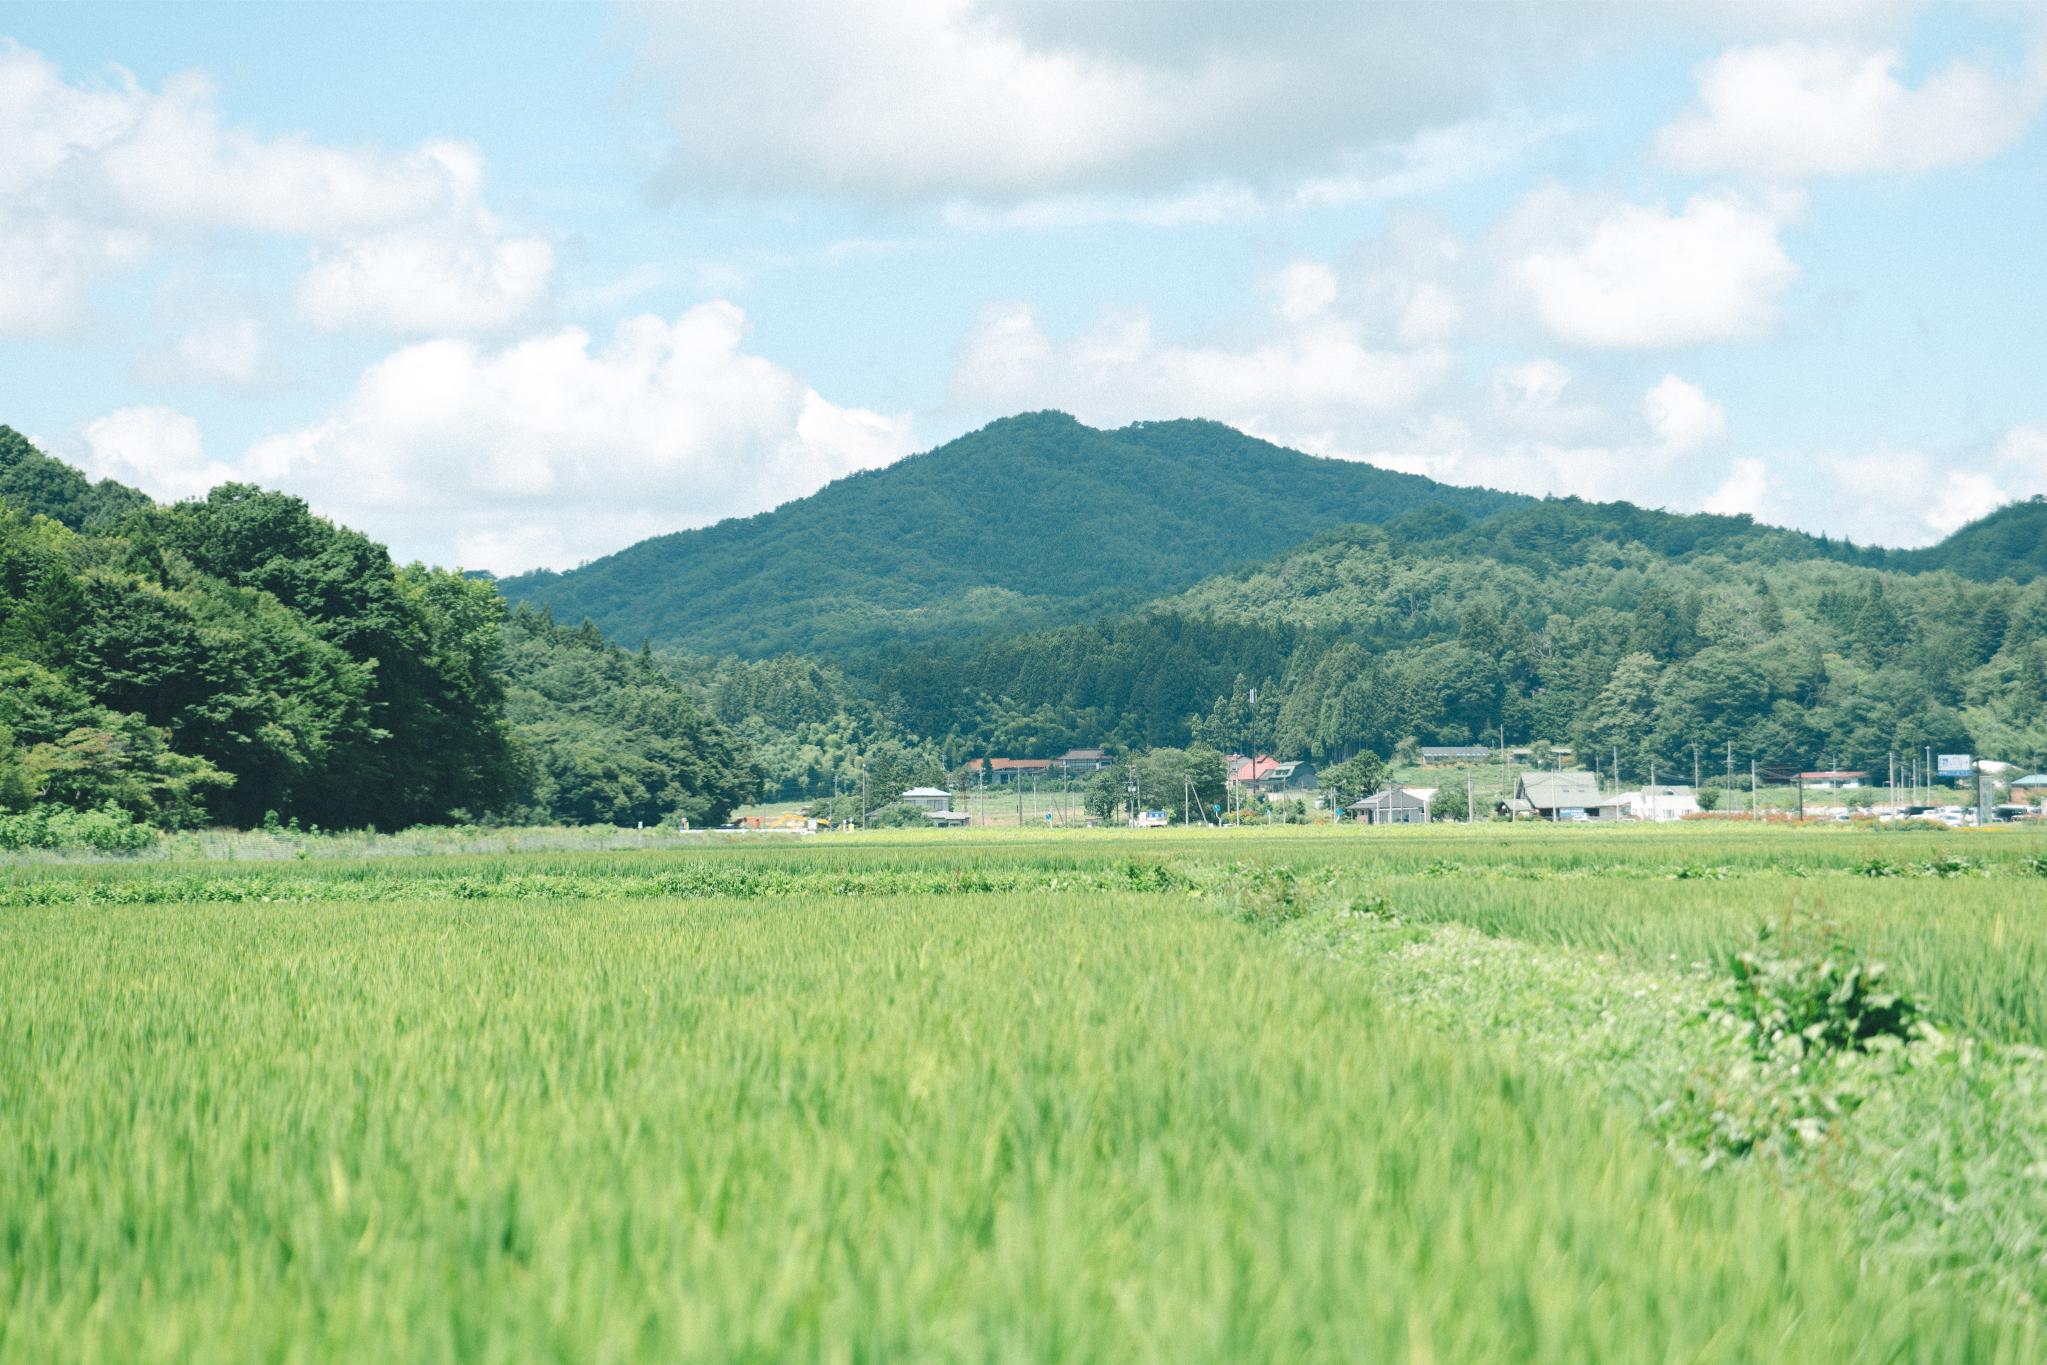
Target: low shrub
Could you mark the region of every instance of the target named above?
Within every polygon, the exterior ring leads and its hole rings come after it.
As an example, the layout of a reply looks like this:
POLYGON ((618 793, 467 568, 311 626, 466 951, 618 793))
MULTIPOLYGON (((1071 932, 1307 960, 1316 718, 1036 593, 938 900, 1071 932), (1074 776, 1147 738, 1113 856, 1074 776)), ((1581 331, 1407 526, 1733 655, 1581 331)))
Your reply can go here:
POLYGON ((0 850, 71 849, 110 853, 135 853, 151 848, 161 836, 157 830, 137 822, 115 805, 96 810, 79 811, 60 806, 40 805, 16 814, 0 814, 0 850))
POLYGON ((1726 956, 1726 990, 1715 1006, 1740 1024, 1758 1058, 1802 1057, 1866 1048, 1876 1039, 1910 1040, 1921 1013, 1912 1002, 1887 986, 1884 963, 1858 958, 1839 931, 1825 924, 1760 926, 1749 945, 1726 956))

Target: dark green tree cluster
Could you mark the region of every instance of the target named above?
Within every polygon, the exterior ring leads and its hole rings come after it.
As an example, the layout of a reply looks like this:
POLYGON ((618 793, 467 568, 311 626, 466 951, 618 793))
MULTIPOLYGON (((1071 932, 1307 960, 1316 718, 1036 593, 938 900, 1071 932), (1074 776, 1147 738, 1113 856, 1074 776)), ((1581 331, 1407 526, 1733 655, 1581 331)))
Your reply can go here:
POLYGON ((854 793, 864 778, 871 792, 894 781, 897 769, 913 776, 894 789, 898 792, 921 781, 936 783, 966 753, 960 740, 925 740, 911 733, 906 724, 908 709, 899 695, 876 701, 836 667, 794 654, 754 662, 733 656, 709 659, 662 655, 663 669, 690 689, 708 711, 740 737, 751 750, 761 774, 762 798, 771 801, 801 800, 837 792, 854 793))
POLYGON ((523 813, 563 820, 720 819, 753 790, 753 767, 744 744, 700 711, 686 689, 647 660, 630 661, 589 632, 564 632, 530 617, 506 629, 506 604, 490 583, 417 565, 397 566, 375 541, 315 516, 300 499, 232 484, 201 499, 159 508, 134 490, 95 484, 0 428, 0 811, 107 810, 166 829, 209 823, 251 826, 272 817, 332 828, 386 828, 523 813))
POLYGON ((3 719, 41 801, 76 807, 114 802, 137 817, 172 827, 200 820, 251 826, 271 812, 330 827, 397 826, 495 810, 515 792, 519 770, 502 718, 494 626, 502 608, 488 586, 420 568, 398 569, 369 542, 311 516, 296 499, 229 486, 200 502, 130 511, 117 534, 84 533, 0 507, 0 669, 9 673, 3 719))
POLYGON ((686 819, 697 828, 720 823, 759 790, 760 778, 750 746, 701 708, 691 691, 645 653, 631 654, 611 644, 589 623, 571 629, 523 606, 511 614, 503 633, 509 716, 513 734, 529 762, 529 780, 515 813, 522 819, 549 823, 633 825, 686 819))
POLYGON ((1226 801, 1227 764, 1223 754, 1208 746, 1199 743, 1185 748, 1163 747, 1132 754, 1095 774, 1084 787, 1084 806, 1093 817, 1106 821, 1144 810, 1164 810, 1170 822, 1198 824, 1213 818, 1214 811, 1226 801))

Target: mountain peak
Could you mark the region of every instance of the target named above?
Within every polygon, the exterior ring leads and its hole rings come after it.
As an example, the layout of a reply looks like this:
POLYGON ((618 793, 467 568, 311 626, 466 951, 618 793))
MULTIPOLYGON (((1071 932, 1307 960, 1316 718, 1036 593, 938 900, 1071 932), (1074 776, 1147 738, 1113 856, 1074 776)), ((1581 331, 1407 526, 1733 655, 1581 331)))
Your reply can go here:
POLYGON ((1435 505, 1478 518, 1525 499, 1290 451, 1207 420, 1145 422, 1106 432, 1049 409, 1005 417, 929 452, 851 477, 768 513, 646 541, 566 574, 533 574, 503 582, 508 596, 550 606, 560 620, 588 616, 616 638, 650 638, 658 645, 743 654, 941 640, 972 631, 1039 624, 1179 590, 1223 568, 1269 556, 1334 525, 1382 522, 1435 505))

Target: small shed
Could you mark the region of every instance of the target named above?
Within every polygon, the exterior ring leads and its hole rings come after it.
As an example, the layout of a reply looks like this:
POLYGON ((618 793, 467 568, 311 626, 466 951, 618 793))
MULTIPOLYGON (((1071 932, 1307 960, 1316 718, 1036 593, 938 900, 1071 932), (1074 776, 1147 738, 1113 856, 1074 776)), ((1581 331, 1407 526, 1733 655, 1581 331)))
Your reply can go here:
POLYGON ((942 828, 961 828, 969 825, 973 817, 970 812, 945 810, 926 810, 926 817, 934 826, 942 828))
POLYGON ((1379 792, 1352 803, 1345 809, 1359 822, 1370 825, 1391 824, 1426 824, 1430 821, 1429 798, 1422 791, 1393 784, 1379 792))
POLYGON ((943 789, 920 786, 905 791, 898 799, 901 803, 917 807, 928 812, 942 812, 950 810, 951 794, 943 789))
POLYGON ((1482 745, 1445 746, 1424 746, 1419 749, 1420 762, 1425 766, 1438 766, 1487 762, 1491 757, 1490 747, 1482 745))

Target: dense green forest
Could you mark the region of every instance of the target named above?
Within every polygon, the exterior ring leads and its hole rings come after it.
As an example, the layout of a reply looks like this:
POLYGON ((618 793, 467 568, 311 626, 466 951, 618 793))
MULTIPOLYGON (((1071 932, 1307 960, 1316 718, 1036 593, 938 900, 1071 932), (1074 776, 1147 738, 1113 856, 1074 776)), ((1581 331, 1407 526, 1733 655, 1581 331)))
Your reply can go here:
POLYGON ((1285 550, 1328 526, 1382 522, 1426 506, 1478 517, 1525 499, 1288 451, 1212 422, 1171 420, 1099 432, 1057 412, 1007 418, 925 454, 835 482, 818 493, 758 516, 652 539, 567 574, 533 574, 501 584, 512 600, 548 605, 560 620, 591 619, 612 638, 701 654, 760 657, 788 651, 835 657, 913 643, 1074 621, 1192 585, 1217 570, 1285 550))
POLYGON ((594 638, 513 616, 490 583, 415 565, 397 566, 376 542, 315 516, 300 499, 229 484, 200 500, 159 507, 134 490, 87 480, 0 427, 0 812, 89 811, 164 828, 295 820, 328 828, 384 827, 504 817, 552 820, 720 819, 751 792, 755 768, 742 743, 699 708, 689 689, 646 663, 628 665, 594 638))
POLYGON ((1973 750, 2035 765, 2047 757, 2047 581, 1978 583, 1949 572, 1910 574, 1864 566, 1887 555, 1841 547, 1799 556, 1801 538, 1731 518, 1681 517, 1563 501, 1519 507, 1477 526, 1442 517, 1331 532, 1288 554, 1208 581, 1136 612, 957 650, 926 649, 877 670, 877 689, 894 699, 909 726, 948 737, 957 749, 1046 754, 1080 742, 1135 748, 1191 742, 1324 760, 1419 742, 1546 741, 1619 756, 1627 772, 1691 770, 1695 750, 1709 773, 1733 750, 1739 764, 1881 766, 1892 751, 1973 750))

